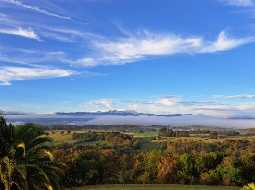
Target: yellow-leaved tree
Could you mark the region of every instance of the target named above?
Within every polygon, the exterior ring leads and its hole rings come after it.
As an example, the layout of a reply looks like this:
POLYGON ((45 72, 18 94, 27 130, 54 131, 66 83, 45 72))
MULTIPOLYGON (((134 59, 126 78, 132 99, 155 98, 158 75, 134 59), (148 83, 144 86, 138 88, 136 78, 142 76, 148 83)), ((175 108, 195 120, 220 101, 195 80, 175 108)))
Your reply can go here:
POLYGON ((251 183, 247 185, 242 188, 241 190, 255 190, 255 184, 253 183, 251 183))

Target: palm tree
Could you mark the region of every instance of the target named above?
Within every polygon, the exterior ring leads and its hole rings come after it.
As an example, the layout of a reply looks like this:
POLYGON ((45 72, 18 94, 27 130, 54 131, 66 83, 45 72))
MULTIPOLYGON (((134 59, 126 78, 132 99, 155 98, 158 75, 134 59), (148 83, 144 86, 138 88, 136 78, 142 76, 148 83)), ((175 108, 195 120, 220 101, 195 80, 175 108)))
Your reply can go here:
POLYGON ((251 183, 247 185, 242 188, 241 190, 255 190, 255 184, 253 183, 251 183))
POLYGON ((11 125, 7 125, 4 119, 4 118, 1 117, 0 120, 0 178, 1 186, 5 188, 3 189, 10 189, 10 186, 12 182, 11 177, 13 175, 14 171, 14 161, 10 158, 12 157, 11 155, 13 151, 11 144, 13 144, 14 131, 14 127, 11 125))
POLYGON ((56 163, 56 162, 52 153, 53 144, 51 139, 45 135, 41 129, 31 125, 15 127, 11 124, 7 124, 4 118, 0 117, 0 189, 9 190, 16 190, 14 189, 23 190, 52 190, 56 190, 60 189, 59 182, 59 176, 61 175, 60 164, 56 163))

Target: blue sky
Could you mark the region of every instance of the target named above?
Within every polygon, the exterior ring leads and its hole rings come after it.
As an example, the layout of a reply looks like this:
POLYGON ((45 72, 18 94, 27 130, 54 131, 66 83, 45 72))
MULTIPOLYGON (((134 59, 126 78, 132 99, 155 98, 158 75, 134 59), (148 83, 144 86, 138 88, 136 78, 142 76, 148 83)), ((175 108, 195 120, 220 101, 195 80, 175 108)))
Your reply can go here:
POLYGON ((255 66, 254 62, 255 42, 255 0, 176 0, 166 1, 162 0, 148 1, 142 0, 138 1, 132 0, 121 1, 113 0, 78 0, 74 1, 58 0, 0 0, 0 109, 42 113, 49 113, 59 111, 83 111, 130 110, 151 113, 183 113, 204 114, 216 116, 255 115, 255 79, 254 74, 255 66))

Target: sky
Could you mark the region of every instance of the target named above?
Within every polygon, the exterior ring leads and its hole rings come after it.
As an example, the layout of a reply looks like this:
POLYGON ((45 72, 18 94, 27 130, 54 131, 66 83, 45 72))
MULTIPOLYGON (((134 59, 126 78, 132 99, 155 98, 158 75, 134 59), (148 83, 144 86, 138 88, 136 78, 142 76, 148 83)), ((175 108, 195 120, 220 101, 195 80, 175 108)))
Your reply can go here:
POLYGON ((173 0, 169 1, 161 0, 78 0, 74 1, 58 0, 0 0, 0 110, 42 113, 88 111, 127 110, 148 113, 173 114, 179 113, 200 114, 225 117, 234 116, 255 116, 255 53, 255 0, 173 0))

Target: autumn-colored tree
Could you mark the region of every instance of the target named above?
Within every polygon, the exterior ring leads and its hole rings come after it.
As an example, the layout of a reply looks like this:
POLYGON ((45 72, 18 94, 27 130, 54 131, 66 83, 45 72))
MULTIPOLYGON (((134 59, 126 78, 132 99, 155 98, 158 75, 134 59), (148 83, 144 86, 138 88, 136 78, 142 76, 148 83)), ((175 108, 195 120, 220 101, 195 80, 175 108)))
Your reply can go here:
POLYGON ((160 183, 176 183, 177 179, 177 162, 175 157, 171 154, 167 154, 167 155, 161 157, 161 158, 159 162, 158 167, 157 182, 160 183))

